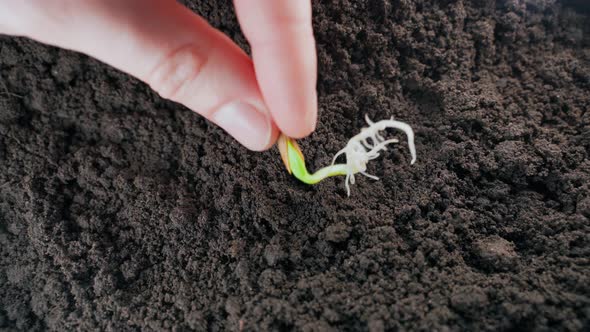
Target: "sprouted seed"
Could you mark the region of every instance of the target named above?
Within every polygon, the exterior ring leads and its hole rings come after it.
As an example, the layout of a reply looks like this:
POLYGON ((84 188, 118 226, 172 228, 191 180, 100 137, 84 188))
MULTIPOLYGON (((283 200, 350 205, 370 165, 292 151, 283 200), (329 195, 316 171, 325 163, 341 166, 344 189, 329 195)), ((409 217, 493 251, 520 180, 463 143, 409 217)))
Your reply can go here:
POLYGON ((367 165, 369 161, 379 157, 381 151, 387 150, 387 145, 400 142, 396 139, 385 139, 380 132, 389 128, 402 130, 406 135, 411 156, 411 164, 414 164, 416 160, 416 151, 414 141, 414 132, 408 124, 392 119, 373 122, 366 116, 364 116, 369 126, 362 129, 360 133, 350 139, 345 147, 336 153, 330 166, 325 167, 312 174, 307 171, 303 154, 296 141, 283 135, 279 138, 278 145, 281 156, 288 171, 301 181, 308 184, 314 184, 328 177, 341 175, 345 177, 345 187, 347 191, 347 195, 350 196, 350 184, 355 184, 355 174, 359 173, 372 179, 379 180, 376 176, 366 173, 367 165), (341 155, 345 155, 346 160, 346 164, 337 164, 336 161, 341 155))

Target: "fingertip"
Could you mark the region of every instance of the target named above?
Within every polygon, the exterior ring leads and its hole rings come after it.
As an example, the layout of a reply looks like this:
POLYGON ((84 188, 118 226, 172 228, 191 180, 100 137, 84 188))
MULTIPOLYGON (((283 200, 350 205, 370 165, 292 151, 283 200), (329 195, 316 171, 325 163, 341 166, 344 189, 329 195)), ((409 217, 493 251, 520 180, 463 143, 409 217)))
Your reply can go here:
POLYGON ((239 101, 235 101, 222 106, 210 115, 210 119, 231 135, 241 144, 253 151, 263 151, 270 148, 278 138, 278 129, 274 123, 268 111, 259 107, 255 106, 251 103, 239 101))
POLYGON ((316 130, 317 122, 317 102, 315 96, 311 96, 302 104, 307 106, 285 105, 281 112, 274 112, 275 121, 281 132, 292 138, 298 139, 306 137, 316 130))
POLYGON ((267 0, 247 1, 235 0, 237 14, 245 35, 250 43, 257 81, 265 101, 278 127, 284 134, 294 138, 301 138, 307 136, 315 130, 317 119, 317 95, 316 91, 317 71, 317 62, 311 15, 311 1, 283 1, 267 0))
POLYGON ((280 131, 277 126, 273 123, 270 139, 267 145, 259 149, 253 150, 254 151, 261 152, 266 151, 273 147, 277 141, 280 134, 280 131))
POLYGON ((290 58, 284 49, 273 48, 272 49, 264 48, 258 48, 254 53, 254 64, 259 85, 266 104, 272 115, 275 122, 281 131, 290 137, 297 138, 303 138, 314 131, 317 123, 317 96, 316 85, 315 58, 311 57, 307 53, 296 56, 293 51, 290 58))
POLYGON ((259 135, 259 139, 251 140, 250 142, 244 141, 239 142, 248 149, 252 151, 259 152, 263 152, 268 150, 272 148, 276 143, 281 132, 277 125, 274 122, 268 114, 267 123, 269 127, 269 131, 265 133, 260 131, 259 135))

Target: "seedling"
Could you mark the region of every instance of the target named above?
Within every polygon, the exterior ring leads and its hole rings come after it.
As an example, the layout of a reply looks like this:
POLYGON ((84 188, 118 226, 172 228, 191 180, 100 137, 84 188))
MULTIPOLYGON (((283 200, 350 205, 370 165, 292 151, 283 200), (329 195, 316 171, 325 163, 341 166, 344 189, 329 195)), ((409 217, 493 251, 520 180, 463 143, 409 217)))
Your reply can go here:
POLYGON ((400 142, 396 139, 385 139, 379 132, 389 128, 402 130, 406 134, 411 155, 411 164, 414 164, 416 160, 416 153, 414 141, 414 134, 412 129, 408 124, 391 119, 372 122, 366 115, 365 118, 369 127, 363 128, 360 133, 350 139, 345 147, 336 153, 330 166, 325 167, 312 174, 307 171, 303 154, 295 140, 281 134, 278 141, 278 147, 283 161, 289 173, 294 175, 298 179, 307 184, 315 184, 329 177, 336 176, 345 176, 345 187, 347 191, 347 195, 350 196, 350 184, 355 184, 355 174, 359 173, 377 181, 379 178, 373 175, 366 173, 367 163, 371 160, 377 158, 382 150, 387 150, 387 145, 400 142), (346 164, 336 164, 337 158, 344 154, 346 158, 346 164))

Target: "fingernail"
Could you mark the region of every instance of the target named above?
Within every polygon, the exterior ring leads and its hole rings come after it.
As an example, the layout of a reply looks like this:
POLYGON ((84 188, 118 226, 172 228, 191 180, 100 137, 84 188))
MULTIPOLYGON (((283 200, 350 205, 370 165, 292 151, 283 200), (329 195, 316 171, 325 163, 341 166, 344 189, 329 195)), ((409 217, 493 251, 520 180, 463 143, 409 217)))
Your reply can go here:
POLYGON ((316 128, 317 124, 318 110, 317 96, 315 89, 309 93, 305 99, 306 103, 303 107, 303 117, 301 122, 298 122, 302 125, 299 129, 300 132, 296 138, 301 138, 306 136, 312 133, 316 128))
POLYGON ((232 102, 223 106, 213 115, 212 120, 229 133, 244 146, 252 150, 259 151, 268 147, 272 135, 270 117, 266 112, 257 109, 253 106, 249 104, 241 102, 232 102))
POLYGON ((318 108, 317 93, 315 89, 313 91, 311 101, 312 99, 312 104, 306 116, 307 124, 310 129, 311 132, 315 131, 317 124, 318 112, 318 108))

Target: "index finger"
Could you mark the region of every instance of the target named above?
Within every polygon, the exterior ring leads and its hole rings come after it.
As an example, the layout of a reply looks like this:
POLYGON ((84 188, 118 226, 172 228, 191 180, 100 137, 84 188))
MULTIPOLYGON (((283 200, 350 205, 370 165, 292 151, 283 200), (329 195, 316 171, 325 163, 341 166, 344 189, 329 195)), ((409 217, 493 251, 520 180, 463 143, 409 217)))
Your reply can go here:
POLYGON ((276 123, 282 132, 291 137, 300 138, 309 134, 315 129, 317 118, 317 95, 316 91, 317 69, 315 42, 312 26, 311 4, 310 0, 234 0, 236 10, 242 29, 252 48, 252 55, 257 79, 265 101, 276 123))

